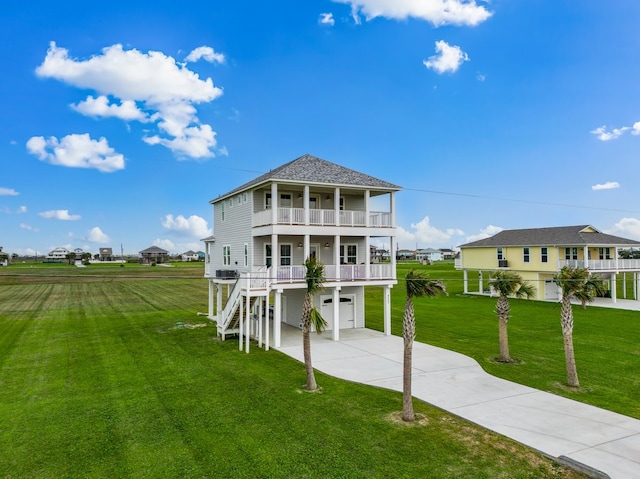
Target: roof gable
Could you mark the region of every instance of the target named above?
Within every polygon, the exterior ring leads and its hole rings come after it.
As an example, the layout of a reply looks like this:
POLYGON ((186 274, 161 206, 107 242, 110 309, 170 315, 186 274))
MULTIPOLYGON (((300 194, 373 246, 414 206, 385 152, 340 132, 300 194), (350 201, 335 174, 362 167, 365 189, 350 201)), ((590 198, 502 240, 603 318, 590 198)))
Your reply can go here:
POLYGON ((290 182, 311 183, 344 186, 353 186, 384 189, 389 190, 400 190, 401 187, 393 184, 319 158, 306 154, 262 175, 246 183, 211 201, 213 203, 221 199, 260 184, 278 180, 290 182))

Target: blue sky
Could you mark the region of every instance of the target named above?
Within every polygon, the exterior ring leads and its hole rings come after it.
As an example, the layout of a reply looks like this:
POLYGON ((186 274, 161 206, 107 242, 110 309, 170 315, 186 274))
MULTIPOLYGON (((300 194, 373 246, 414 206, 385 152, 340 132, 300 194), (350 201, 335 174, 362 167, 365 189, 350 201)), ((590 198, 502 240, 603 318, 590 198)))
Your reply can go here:
POLYGON ((0 245, 13 254, 42 254, 60 245, 95 252, 104 245, 133 254, 154 244, 176 253, 203 248, 199 241, 213 230, 210 200, 279 165, 309 153, 402 186, 397 203, 400 248, 455 246, 505 229, 585 224, 625 237, 640 239, 640 95, 636 94, 640 65, 640 3, 627 1, 495 0, 490 2, 454 0, 323 0, 255 2, 214 1, 58 2, 3 2, 0 20, 2 114, 0 118, 0 245))

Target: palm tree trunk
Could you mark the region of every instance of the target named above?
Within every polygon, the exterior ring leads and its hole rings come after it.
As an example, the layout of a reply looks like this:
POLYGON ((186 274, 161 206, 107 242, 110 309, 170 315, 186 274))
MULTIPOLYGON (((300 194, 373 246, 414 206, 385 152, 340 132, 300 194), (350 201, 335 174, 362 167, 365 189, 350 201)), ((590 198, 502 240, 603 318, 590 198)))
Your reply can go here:
POLYGON ((409 422, 414 422, 415 416, 412 400, 412 348, 415 337, 415 315, 412 300, 409 296, 406 301, 403 322, 403 336, 404 344, 403 367, 403 405, 402 420, 409 422))
POLYGON ((303 350, 305 367, 307 379, 306 390, 313 391, 317 390, 317 385, 311 359, 310 332, 311 295, 307 293, 305 296, 303 307, 302 323, 303 337, 303 350))
POLYGON ((567 384, 572 387, 579 387, 579 382, 577 372, 572 338, 573 322, 573 318, 572 307, 568 296, 563 296, 562 300, 561 319, 564 345, 567 379, 567 384))
POLYGON ((508 339, 508 333, 507 326, 510 313, 510 308, 507 296, 501 295, 498 300, 496 310, 499 320, 499 340, 500 360, 506 362, 513 362, 513 359, 510 357, 508 339))

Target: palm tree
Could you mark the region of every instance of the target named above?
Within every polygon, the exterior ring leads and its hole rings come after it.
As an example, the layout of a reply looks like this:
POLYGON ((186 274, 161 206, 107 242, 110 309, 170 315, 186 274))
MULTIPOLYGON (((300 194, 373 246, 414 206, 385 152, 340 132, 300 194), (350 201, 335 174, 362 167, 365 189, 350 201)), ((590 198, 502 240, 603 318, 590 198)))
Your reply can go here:
POLYGON ((607 293, 607 286, 601 277, 596 275, 591 274, 579 290, 574 293, 575 298, 581 301, 581 305, 582 309, 586 309, 586 302, 592 302, 596 296, 602 296, 607 293))
POLYGON ((503 362, 514 362, 509 353, 507 325, 510 316, 510 305, 508 299, 509 296, 520 298, 529 298, 535 295, 535 291, 534 286, 527 282, 516 272, 506 270, 495 273, 489 282, 499 294, 495 312, 496 312, 499 322, 499 360, 503 362))
POLYGON ((572 336, 573 326, 573 314, 571 302, 572 296, 585 302, 593 300, 595 291, 595 286, 587 286, 592 280, 590 273, 586 268, 564 266, 555 277, 554 280, 561 289, 562 293, 561 308, 561 322, 564 345, 567 379, 567 384, 572 387, 579 387, 579 382, 576 367, 572 336))
MULTIPOLYGON (((310 332, 312 326, 315 327, 317 333, 321 333, 327 325, 326 321, 322 317, 320 313, 313 305, 313 295, 323 289, 324 275, 324 265, 317 260, 314 256, 310 256, 305 262, 305 267, 306 271, 305 278, 307 288, 303 305, 302 318, 303 346, 304 360, 307 378, 306 390, 313 391, 318 390, 311 359, 310 332)), ((333 323, 337 323, 335 317, 333 323)))
POLYGON ((405 275, 406 287, 406 299, 403 320, 403 335, 404 345, 403 368, 403 401, 402 420, 409 422, 414 421, 415 417, 412 400, 412 378, 411 374, 412 364, 412 352, 413 342, 415 338, 415 315, 413 303, 413 298, 425 296, 432 297, 442 294, 446 294, 446 289, 443 283, 437 280, 432 280, 424 273, 416 271, 412 269, 405 275))

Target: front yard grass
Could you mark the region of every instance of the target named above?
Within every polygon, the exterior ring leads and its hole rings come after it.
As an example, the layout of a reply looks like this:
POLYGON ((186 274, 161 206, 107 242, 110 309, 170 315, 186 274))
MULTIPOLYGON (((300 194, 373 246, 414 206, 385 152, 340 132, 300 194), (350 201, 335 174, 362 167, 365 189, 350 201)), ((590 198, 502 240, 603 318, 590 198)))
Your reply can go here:
MULTIPOLYGON (((485 370, 493 375, 640 419, 640 403, 636 393, 640 387, 640 312, 589 306, 584 310, 574 304, 574 342, 580 389, 567 388, 559 303, 527 300, 510 300, 512 316, 508 324, 510 353, 520 364, 497 363, 493 360, 498 354, 498 322, 495 312, 497 298, 462 294, 462 273, 454 270, 452 263, 438 262, 431 266, 408 263, 398 265, 398 284, 392 290, 392 334, 402 335, 402 319, 405 297, 404 275, 409 268, 425 269, 432 279, 443 279, 450 296, 414 300, 416 319, 416 340, 462 353, 476 359, 485 370)), ((382 330, 382 293, 380 288, 368 288, 366 294, 367 327, 382 330)))
POLYGON ((214 327, 194 312, 206 310, 207 283, 201 279, 168 279, 121 280, 115 277, 103 281, 53 280, 1 285, 0 295, 0 477, 38 478, 43 477, 118 477, 349 478, 354 477, 511 478, 582 477, 551 462, 534 451, 417 401, 415 411, 428 417, 426 427, 403 427, 387 421, 387 415, 401 409, 401 394, 346 382, 317 373, 322 394, 303 394, 299 389, 306 381, 302 364, 280 353, 253 348, 250 355, 238 351, 236 340, 217 341, 214 327))

